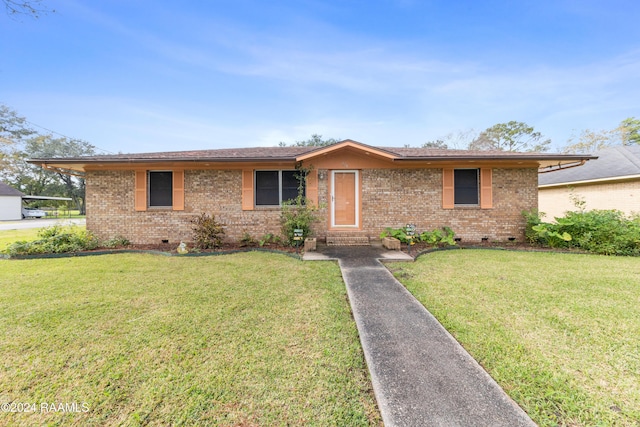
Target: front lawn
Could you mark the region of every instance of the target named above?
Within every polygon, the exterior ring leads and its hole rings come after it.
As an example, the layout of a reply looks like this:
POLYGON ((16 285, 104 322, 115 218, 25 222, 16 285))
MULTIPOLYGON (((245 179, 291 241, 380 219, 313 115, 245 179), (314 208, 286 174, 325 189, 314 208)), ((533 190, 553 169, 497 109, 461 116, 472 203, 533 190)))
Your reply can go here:
POLYGON ((414 263, 390 264, 394 274, 437 318, 523 409, 541 426, 640 426, 640 259, 553 253, 540 253, 487 250, 456 250, 423 255, 414 263))
POLYGON ((278 425, 381 425, 364 360, 339 269, 334 263, 303 263, 286 256, 256 252, 212 257, 187 258, 134 254, 20 261, 0 261, 0 343, 0 404, 15 402, 13 408, 31 411, 27 413, 5 412, 6 404, 0 414, 0 425, 220 425, 249 426, 278 425))
POLYGON ((17 241, 26 240, 34 240, 37 238, 37 234, 40 229, 14 229, 12 230, 0 230, 0 252, 6 248, 11 244, 17 241))

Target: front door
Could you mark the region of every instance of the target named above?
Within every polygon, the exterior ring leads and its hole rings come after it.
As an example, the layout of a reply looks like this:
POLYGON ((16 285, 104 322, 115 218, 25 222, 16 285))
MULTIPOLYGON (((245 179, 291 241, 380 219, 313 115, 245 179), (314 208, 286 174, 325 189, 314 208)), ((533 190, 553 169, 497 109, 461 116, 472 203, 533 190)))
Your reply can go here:
POLYGON ((332 171, 332 192, 331 196, 332 204, 332 218, 331 227, 358 227, 359 214, 358 197, 358 171, 332 171))

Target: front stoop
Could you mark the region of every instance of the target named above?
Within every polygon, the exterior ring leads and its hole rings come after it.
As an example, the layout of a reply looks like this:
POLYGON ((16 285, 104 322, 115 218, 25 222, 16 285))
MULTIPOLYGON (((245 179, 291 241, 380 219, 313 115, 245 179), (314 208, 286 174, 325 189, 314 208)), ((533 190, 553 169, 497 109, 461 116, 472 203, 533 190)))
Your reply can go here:
POLYGON ((326 237, 326 244, 329 246, 369 246, 370 242, 369 237, 363 234, 354 232, 329 232, 326 237))

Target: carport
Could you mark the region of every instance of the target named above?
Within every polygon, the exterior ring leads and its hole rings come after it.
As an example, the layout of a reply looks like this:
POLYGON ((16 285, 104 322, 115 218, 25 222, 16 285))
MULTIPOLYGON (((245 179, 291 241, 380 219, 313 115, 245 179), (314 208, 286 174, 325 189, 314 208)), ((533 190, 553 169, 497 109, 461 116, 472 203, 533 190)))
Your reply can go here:
MULTIPOLYGON (((24 195, 23 194, 22 199, 23 201, 30 200, 45 200, 66 201, 71 201, 72 199, 73 198, 63 197, 42 196, 24 195)), ((46 212, 48 210, 46 209, 41 209, 46 212)), ((47 213, 47 216, 51 216, 50 213, 47 213)), ((57 211, 56 209, 56 215, 54 216, 57 216, 57 211)))

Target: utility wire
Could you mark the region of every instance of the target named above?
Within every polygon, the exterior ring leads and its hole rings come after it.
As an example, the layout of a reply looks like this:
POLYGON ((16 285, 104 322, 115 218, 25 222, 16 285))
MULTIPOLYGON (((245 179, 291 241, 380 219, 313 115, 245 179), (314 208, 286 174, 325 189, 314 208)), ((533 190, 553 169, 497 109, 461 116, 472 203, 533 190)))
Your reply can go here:
MULTIPOLYGON (((87 141, 81 140, 77 138, 70 137, 61 133, 52 130, 39 125, 25 119, 25 123, 27 123, 30 125, 37 127, 53 134, 61 136, 70 140, 77 140, 85 142, 89 142, 87 141)), ((117 154, 110 151, 96 146, 90 143, 95 149, 110 154, 117 154)))

